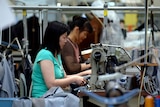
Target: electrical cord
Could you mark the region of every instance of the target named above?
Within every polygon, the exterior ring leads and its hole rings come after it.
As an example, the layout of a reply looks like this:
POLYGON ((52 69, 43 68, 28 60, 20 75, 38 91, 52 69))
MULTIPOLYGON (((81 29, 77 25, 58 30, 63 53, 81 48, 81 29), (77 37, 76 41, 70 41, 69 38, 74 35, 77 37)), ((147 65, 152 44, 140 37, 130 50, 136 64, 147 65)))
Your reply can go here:
POLYGON ((140 106, 141 94, 143 86, 145 73, 146 73, 146 66, 143 71, 142 79, 141 80, 140 91, 138 97, 138 106, 140 106))

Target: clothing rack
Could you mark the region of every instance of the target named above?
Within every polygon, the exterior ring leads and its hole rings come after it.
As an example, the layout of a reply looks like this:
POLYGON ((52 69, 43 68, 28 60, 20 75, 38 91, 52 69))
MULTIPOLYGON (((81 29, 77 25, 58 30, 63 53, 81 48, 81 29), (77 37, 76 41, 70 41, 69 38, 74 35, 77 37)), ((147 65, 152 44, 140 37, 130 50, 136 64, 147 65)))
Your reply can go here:
POLYGON ((28 54, 28 44, 29 46, 28 39, 28 35, 27 31, 28 33, 27 22, 27 13, 26 9, 23 9, 22 13, 23 17, 23 22, 24 34, 23 45, 23 49, 24 49, 26 54, 28 54))
MULTIPOLYGON (((31 10, 41 10, 45 9, 52 10, 59 10, 59 9, 63 11, 75 11, 73 10, 79 11, 83 11, 98 10, 102 10, 105 8, 101 7, 97 7, 81 6, 10 6, 12 9, 17 10, 24 10, 22 9, 31 10)), ((108 7, 108 10, 140 10, 142 11, 146 8, 143 6, 136 7, 132 6, 134 7, 130 6, 124 6, 126 7, 122 6, 124 7, 117 6, 113 6, 115 7, 108 7)), ((151 6, 153 7, 148 7, 149 10, 158 11, 160 11, 160 6, 151 6)))
MULTIPOLYGON (((26 12, 28 10, 38 10, 40 19, 39 21, 40 23, 40 43, 42 43, 42 40, 43 36, 42 31, 44 34, 44 30, 46 27, 46 25, 47 23, 45 19, 43 23, 44 24, 43 29, 41 25, 42 23, 42 15, 44 16, 43 18, 46 19, 47 15, 46 16, 47 12, 46 10, 57 10, 57 13, 60 14, 66 11, 71 11, 78 10, 75 12, 80 11, 84 11, 82 12, 86 11, 85 12, 93 10, 104 10, 104 7, 97 7, 81 6, 18 6, 12 5, 14 6, 9 6, 14 10, 21 10, 24 12, 22 13, 26 12), (42 12, 43 10, 43 14, 42 12)), ((123 7, 125 6, 121 7, 119 6, 109 7, 108 5, 107 10, 128 10, 135 11, 133 10, 144 11, 145 9, 145 7, 144 6, 136 7, 129 6, 123 7)), ((25 39, 24 44, 26 48, 26 53, 28 53, 28 43, 27 32, 26 25, 27 27, 26 23, 25 25, 26 19, 25 13, 24 15, 23 13, 24 31, 24 37, 25 39)), ((160 6, 151 6, 153 7, 148 7, 148 10, 153 11, 160 11, 160 6)), ((59 17, 58 19, 60 19, 59 17)))

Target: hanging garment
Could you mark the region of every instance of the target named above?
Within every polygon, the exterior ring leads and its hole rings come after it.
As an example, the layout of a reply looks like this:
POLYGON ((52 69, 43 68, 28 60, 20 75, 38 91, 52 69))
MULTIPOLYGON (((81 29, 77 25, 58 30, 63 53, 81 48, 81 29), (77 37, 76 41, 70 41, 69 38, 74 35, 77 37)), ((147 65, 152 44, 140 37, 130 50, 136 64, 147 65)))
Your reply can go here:
POLYGON ((17 71, 19 74, 19 78, 20 76, 20 74, 23 73, 24 74, 26 83, 23 84, 27 86, 27 89, 24 90, 27 90, 27 96, 29 96, 29 92, 31 84, 31 80, 32 68, 32 64, 29 59, 27 55, 24 57, 23 56, 21 63, 20 63, 17 71))
POLYGON ((3 80, 4 74, 4 70, 1 62, 0 63, 0 89, 1 91, 3 80))
POLYGON ((4 57, 1 62, 3 68, 5 73, 4 74, 3 78, 2 85, 0 92, 0 97, 12 97, 10 98, 15 97, 16 94, 17 96, 17 92, 15 82, 15 77, 14 79, 13 74, 11 70, 7 60, 6 57, 4 57))

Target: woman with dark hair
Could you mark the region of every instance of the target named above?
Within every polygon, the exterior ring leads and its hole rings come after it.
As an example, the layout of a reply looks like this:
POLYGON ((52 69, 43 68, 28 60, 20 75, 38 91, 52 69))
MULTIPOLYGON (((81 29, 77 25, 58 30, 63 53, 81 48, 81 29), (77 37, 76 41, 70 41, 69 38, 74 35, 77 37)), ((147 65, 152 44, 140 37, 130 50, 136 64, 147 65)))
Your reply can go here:
POLYGON ((69 33, 67 41, 61 52, 63 65, 64 65, 64 68, 67 74, 72 74, 81 73, 83 75, 91 74, 91 70, 87 70, 91 68, 91 64, 82 63, 81 59, 80 52, 78 45, 87 37, 87 35, 93 31, 92 27, 89 21, 85 18, 78 16, 74 16, 73 19, 73 21, 69 23, 70 31, 70 33, 69 33), (84 71, 86 72, 81 72, 84 71))
POLYGON ((85 79, 78 74, 76 75, 66 75, 66 74, 63 68, 60 53, 60 51, 63 47, 67 41, 67 37, 68 27, 64 24, 57 21, 54 21, 49 23, 46 29, 43 41, 42 46, 38 53, 34 62, 33 68, 32 79, 32 97, 40 97, 52 87, 57 86, 59 86, 63 88, 70 85, 71 83, 75 83, 79 85, 83 85, 86 83, 85 79))

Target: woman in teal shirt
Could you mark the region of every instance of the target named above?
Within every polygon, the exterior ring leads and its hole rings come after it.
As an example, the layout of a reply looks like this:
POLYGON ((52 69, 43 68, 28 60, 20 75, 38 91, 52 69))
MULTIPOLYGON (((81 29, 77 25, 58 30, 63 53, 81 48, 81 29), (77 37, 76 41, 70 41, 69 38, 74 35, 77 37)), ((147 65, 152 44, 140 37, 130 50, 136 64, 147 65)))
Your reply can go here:
POLYGON ((42 45, 40 50, 38 53, 34 62, 33 68, 32 79, 32 97, 40 97, 47 91, 52 87, 57 86, 59 86, 63 88, 68 86, 72 83, 75 83, 79 85, 84 85, 86 82, 84 78, 80 76, 82 75, 80 74, 70 75, 66 75, 66 74, 63 68, 61 60, 60 51, 63 47, 65 44, 67 40, 67 36, 68 28, 65 24, 62 23, 57 21, 54 21, 49 23, 46 29, 42 45))

